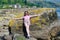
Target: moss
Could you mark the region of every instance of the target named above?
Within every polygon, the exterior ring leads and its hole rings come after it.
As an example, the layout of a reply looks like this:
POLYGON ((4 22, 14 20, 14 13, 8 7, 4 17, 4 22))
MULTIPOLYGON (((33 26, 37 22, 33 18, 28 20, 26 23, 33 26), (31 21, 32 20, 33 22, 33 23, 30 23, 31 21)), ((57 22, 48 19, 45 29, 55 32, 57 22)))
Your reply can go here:
POLYGON ((27 39, 23 36, 17 36, 16 39, 19 40, 25 40, 27 39))

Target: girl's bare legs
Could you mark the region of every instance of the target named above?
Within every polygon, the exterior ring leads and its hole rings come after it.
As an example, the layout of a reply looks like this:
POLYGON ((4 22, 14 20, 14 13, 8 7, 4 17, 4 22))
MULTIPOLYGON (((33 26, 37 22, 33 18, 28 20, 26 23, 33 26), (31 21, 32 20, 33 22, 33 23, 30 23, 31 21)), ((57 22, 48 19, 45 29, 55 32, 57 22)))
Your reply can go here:
POLYGON ((26 29, 28 36, 30 36, 29 30, 29 26, 27 26, 26 29))
POLYGON ((28 37, 30 37, 29 29, 29 25, 25 24, 26 29, 28 37))

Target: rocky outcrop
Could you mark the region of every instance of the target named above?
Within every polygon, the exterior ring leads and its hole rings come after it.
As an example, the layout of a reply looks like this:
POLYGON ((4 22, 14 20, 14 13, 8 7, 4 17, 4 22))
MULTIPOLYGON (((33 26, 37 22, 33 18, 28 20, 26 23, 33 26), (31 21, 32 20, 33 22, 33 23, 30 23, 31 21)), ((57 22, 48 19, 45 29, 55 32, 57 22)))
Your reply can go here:
MULTIPOLYGON (((50 12, 48 11, 48 12, 45 12, 41 16, 39 16, 39 20, 36 20, 36 18, 32 18, 33 19, 33 21, 31 21, 32 23, 30 27, 30 34, 31 34, 31 38, 29 40, 39 40, 39 39, 46 39, 46 40, 50 40, 50 38, 53 39, 51 38, 52 36, 55 37, 56 35, 52 34, 55 33, 55 30, 58 31, 58 30, 55 29, 56 28, 59 29, 58 23, 59 24, 57 20, 57 15, 56 15, 56 12, 54 10, 51 10, 50 12), (51 12, 51 11, 53 11, 51 12), (34 23, 33 22, 34 21, 34 23), (36 20, 36 21, 35 21, 36 20)), ((23 35, 23 30, 22 29, 23 29, 23 26, 22 26, 22 20, 15 20, 15 23, 12 24, 13 26, 10 27, 12 28, 13 37, 15 38, 15 37, 19 39, 23 39, 23 40, 26 39, 23 35), (20 35, 16 35, 16 34, 20 34, 20 35), (18 24, 18 25, 17 24, 18 24), (17 26, 16 26, 17 25, 17 26)), ((16 11, 16 8, 15 11, 12 8, 13 12, 16 12, 17 13, 18 11, 16 11)), ((10 37, 10 35, 7 35, 6 38, 10 37), (9 36, 7 37, 7 36, 9 36)), ((4 24, 3 25, 5 27, 7 26, 8 27, 8 25, 4 25, 4 24)), ((34 9, 34 13, 36 10, 34 9)), ((40 11, 40 9, 38 11, 40 11)), ((13 21, 11 21, 12 23, 13 21)), ((33 12, 33 11, 30 11, 33 12)), ((32 10, 32 9, 31 9, 32 10)), ((43 10, 43 9, 42 9, 43 10)), ((37 13, 37 12, 36 12, 37 13)), ((39 13, 39 12, 38 12, 39 13)), ((6 23, 6 22, 5 22, 6 23)), ((5 30, 4 30, 5 31, 5 30)), ((57 33, 57 32, 56 32, 57 33)), ((28 40, 28 39, 27 40, 28 40)))

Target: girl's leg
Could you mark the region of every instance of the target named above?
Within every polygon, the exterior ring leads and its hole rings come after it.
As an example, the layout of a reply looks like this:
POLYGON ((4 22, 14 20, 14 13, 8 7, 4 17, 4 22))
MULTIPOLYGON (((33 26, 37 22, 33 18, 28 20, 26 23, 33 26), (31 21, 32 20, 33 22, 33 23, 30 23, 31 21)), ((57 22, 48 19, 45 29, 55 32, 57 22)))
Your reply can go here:
POLYGON ((26 29, 28 36, 30 36, 29 30, 29 26, 27 26, 26 29))
POLYGON ((26 26, 27 35, 30 36, 29 29, 29 25, 26 24, 25 26, 26 26))

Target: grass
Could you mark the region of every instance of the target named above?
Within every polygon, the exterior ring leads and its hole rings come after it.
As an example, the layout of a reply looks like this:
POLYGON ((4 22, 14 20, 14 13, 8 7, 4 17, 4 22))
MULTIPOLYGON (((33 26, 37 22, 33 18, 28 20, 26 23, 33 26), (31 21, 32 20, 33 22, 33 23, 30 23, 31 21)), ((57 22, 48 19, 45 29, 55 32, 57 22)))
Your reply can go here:
POLYGON ((17 36, 16 39, 19 40, 26 40, 26 38, 22 36, 17 36))

